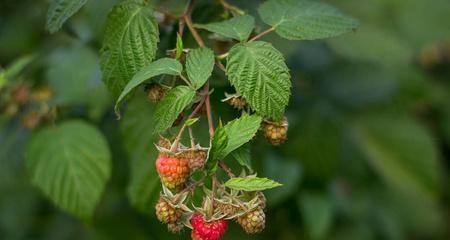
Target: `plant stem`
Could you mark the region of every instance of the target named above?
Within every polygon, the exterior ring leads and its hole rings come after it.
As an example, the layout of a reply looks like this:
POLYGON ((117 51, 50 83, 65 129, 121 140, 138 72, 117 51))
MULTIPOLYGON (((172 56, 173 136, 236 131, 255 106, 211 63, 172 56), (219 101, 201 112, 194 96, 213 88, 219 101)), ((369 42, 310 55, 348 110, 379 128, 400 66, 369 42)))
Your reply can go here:
MULTIPOLYGON (((200 47, 206 47, 205 43, 201 37, 196 30, 192 22, 191 16, 193 9, 194 4, 194 0, 191 0, 183 17, 188 28, 196 41, 200 47)), ((211 106, 209 92, 209 81, 207 81, 204 86, 204 91, 205 95, 203 99, 205 102, 206 107, 207 115, 209 130, 210 139, 212 139, 214 135, 214 123, 213 125, 211 106)), ((219 161, 219 165, 227 174, 230 178, 235 176, 230 169, 222 160, 219 161)), ((215 62, 221 69, 225 71, 224 67, 219 60, 215 62)))
POLYGON ((245 13, 244 11, 237 7, 233 5, 228 3, 228 2, 225 1, 227 0, 219 0, 221 4, 226 11, 229 11, 233 13, 233 12, 238 14, 239 15, 244 15, 245 13))
POLYGON ((260 33, 249 40, 248 42, 251 42, 256 40, 275 30, 276 29, 272 27, 260 33))

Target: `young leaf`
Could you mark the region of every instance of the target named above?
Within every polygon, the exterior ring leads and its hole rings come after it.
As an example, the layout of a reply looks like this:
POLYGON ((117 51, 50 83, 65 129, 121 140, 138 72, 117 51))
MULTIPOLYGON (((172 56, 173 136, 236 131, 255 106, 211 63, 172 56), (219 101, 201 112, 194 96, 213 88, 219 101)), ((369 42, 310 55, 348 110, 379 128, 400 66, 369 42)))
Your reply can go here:
POLYGON ((250 43, 237 44, 229 51, 229 55, 227 59, 227 74, 231 83, 236 89, 247 101, 251 108, 263 116, 272 118, 275 120, 280 120, 288 103, 290 94, 291 86, 289 71, 284 61, 283 55, 269 43, 260 41, 248 42, 250 43))
POLYGON ((169 91, 160 102, 157 106, 154 115, 155 133, 159 133, 163 132, 172 126, 173 122, 176 120, 179 115, 193 100, 195 95, 195 91, 190 88, 186 86, 177 86, 169 91))
POLYGON ((260 191, 277 187, 281 186, 283 185, 279 183, 273 180, 272 180, 265 178, 260 178, 252 176, 248 176, 246 177, 238 177, 229 179, 224 185, 229 188, 236 190, 251 191, 260 191))
POLYGON ((249 170, 252 171, 250 149, 248 145, 245 145, 241 147, 232 152, 231 154, 241 166, 245 167, 249 170))
POLYGON ((327 4, 315 1, 307 0, 269 0, 261 5, 258 11, 263 21, 273 27, 278 35, 289 40, 311 40, 332 37, 349 32, 357 28, 359 24, 356 20, 343 14, 333 7, 327 4))
POLYGON ((158 137, 152 134, 154 127, 152 121, 154 106, 148 104, 143 92, 140 92, 131 99, 123 119, 120 123, 120 130, 124 147, 129 159, 130 169, 130 177, 127 189, 128 197, 132 206, 147 214, 153 214, 155 210, 154 205, 159 196, 160 184, 153 160, 157 158, 158 152, 153 143, 158 142, 158 137))
POLYGON ((53 0, 50 4, 49 8, 47 13, 46 28, 50 33, 55 33, 61 28, 65 21, 78 11, 85 3, 86 5, 87 0, 53 0))
POLYGON ((176 49, 176 59, 178 60, 180 59, 183 52, 183 42, 182 37, 178 34, 177 33, 176 49))
POLYGON ((110 176, 111 166, 110 158, 111 157, 107 142, 103 135, 93 126, 81 121, 69 121, 58 126, 45 128, 35 134, 32 138, 28 146, 26 153, 26 163, 31 175, 31 181, 49 198, 58 206, 83 219, 90 219, 105 187, 106 183, 110 176))
POLYGON ((214 54, 212 50, 208 48, 197 48, 199 49, 194 49, 189 52, 187 56, 186 63, 186 70, 188 77, 192 84, 192 87, 196 90, 203 86, 203 85, 211 75, 214 65, 214 54))
POLYGON ((147 66, 143 68, 138 72, 134 75, 130 82, 127 84, 117 100, 115 108, 117 109, 119 104, 125 97, 129 92, 142 83, 147 80, 158 75, 166 74, 169 75, 177 75, 181 74, 182 70, 182 65, 176 60, 169 58, 163 58, 155 61, 151 63, 147 66))
POLYGON ((208 172, 209 174, 213 174, 216 171, 217 167, 218 160, 219 160, 221 156, 223 151, 224 151, 228 144, 228 137, 224 127, 220 126, 215 130, 211 146, 211 148, 208 161, 207 162, 205 168, 208 172))
POLYGON ((114 97, 118 97, 126 85, 141 68, 149 65, 154 58, 156 53, 156 47, 159 37, 158 26, 154 16, 151 7, 137 0, 129 0, 121 3, 113 8, 111 12, 108 16, 102 48, 100 52, 101 56, 101 64, 103 75, 103 80, 114 97))
POLYGON ((206 24, 196 24, 196 27, 210 31, 216 33, 225 37, 235 39, 241 41, 246 41, 250 35, 255 26, 255 21, 253 17, 248 15, 244 15, 242 16, 237 16, 225 21, 206 24))
POLYGON ((192 119, 188 119, 184 124, 184 125, 189 127, 190 126, 191 126, 196 123, 199 119, 200 118, 190 118, 192 119))
POLYGON ((220 158, 224 158, 228 154, 237 149, 249 141, 254 137, 258 130, 260 126, 262 119, 259 115, 245 115, 240 118, 232 121, 228 123, 224 127, 228 137, 228 143, 225 149, 221 152, 220 158))

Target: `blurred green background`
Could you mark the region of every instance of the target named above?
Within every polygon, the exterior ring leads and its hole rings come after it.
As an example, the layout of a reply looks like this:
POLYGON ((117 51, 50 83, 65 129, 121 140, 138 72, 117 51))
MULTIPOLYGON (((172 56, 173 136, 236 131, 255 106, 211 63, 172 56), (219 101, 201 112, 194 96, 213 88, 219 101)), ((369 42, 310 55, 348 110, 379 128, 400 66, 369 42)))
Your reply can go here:
MULTIPOLYGON (((291 124, 287 142, 280 147, 272 147, 260 136, 251 146, 252 164, 259 174, 284 183, 283 187, 266 192, 268 202, 266 231, 256 236, 248 236, 234 223, 223 239, 450 239, 449 181, 450 127, 450 2, 445 0, 325 0, 362 23, 356 32, 324 41, 288 41, 271 34, 264 38, 285 54, 293 82, 293 94, 286 114, 291 124)), ((158 186, 152 182, 157 178, 153 168, 154 151, 150 132, 146 135, 151 111, 142 91, 137 92, 124 111, 124 118, 118 122, 113 111, 113 101, 101 81, 98 51, 100 47, 107 13, 117 1, 90 1, 53 36, 44 31, 45 17, 49 0, 0 0, 0 66, 8 70, 10 85, 27 85, 37 102, 51 92, 48 101, 15 108, 3 102, 0 120, 0 239, 186 239, 189 234, 171 235, 155 218, 152 204, 158 193, 158 186), (85 120, 97 126, 108 139, 113 158, 112 175, 91 222, 82 222, 55 207, 31 184, 24 163, 24 152, 29 137, 40 127, 76 118, 85 120), (35 127, 36 112, 47 111, 49 115, 35 127), (142 192, 153 194, 141 202, 142 192)), ((212 80, 215 91, 212 96, 214 117, 228 120, 238 115, 231 107, 220 102, 222 91, 233 92, 222 73, 217 71, 212 80)), ((193 16, 194 21, 200 23, 220 20, 222 9, 217 1, 200 0, 193 16)), ((174 46, 173 22, 161 21, 160 29, 159 57, 174 46)), ((173 12, 182 11, 185 1, 153 1, 156 6, 173 12)), ((254 16, 261 1, 231 1, 254 16)), ((185 47, 196 47, 189 35, 185 40, 185 47)), ((196 130, 206 137, 207 133, 202 122, 196 130)), ((266 27, 258 20, 260 30, 266 27)))

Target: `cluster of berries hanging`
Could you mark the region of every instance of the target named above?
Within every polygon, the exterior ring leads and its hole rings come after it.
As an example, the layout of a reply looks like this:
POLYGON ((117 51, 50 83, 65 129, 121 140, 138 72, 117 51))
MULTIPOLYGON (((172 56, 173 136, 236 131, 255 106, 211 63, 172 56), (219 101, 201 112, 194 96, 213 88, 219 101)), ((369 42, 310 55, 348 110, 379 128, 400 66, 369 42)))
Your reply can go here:
POLYGON ((50 120, 52 116, 52 112, 48 105, 48 101, 51 96, 51 91, 46 87, 33 88, 29 83, 23 82, 14 83, 14 81, 0 87, 0 114, 9 117, 19 118, 21 120, 22 126, 28 129, 33 129, 39 126, 44 121, 50 120))
MULTIPOLYGON (((203 170, 209 156, 209 149, 196 144, 191 138, 191 147, 187 147, 180 143, 179 138, 172 141, 160 136, 159 142, 155 145, 159 152, 156 162, 156 169, 162 183, 163 190, 155 207, 158 220, 167 225, 168 230, 173 233, 177 233, 187 227, 192 229, 191 236, 193 240, 218 240, 225 234, 230 220, 238 223, 247 234, 256 234, 262 232, 265 227, 265 215, 266 199, 263 193, 258 191, 252 192, 240 191, 226 188, 223 184, 213 181, 211 189, 206 188, 204 183, 205 177, 196 181, 191 175, 203 170), (204 196, 200 207, 195 207, 192 198, 194 190, 202 184, 204 196)), ((286 117, 280 122, 265 120, 261 123, 261 132, 268 142, 274 145, 281 145, 286 139, 288 125, 286 117)), ((246 102, 243 97, 236 95, 227 95, 223 101, 242 111, 246 108, 246 102)), ((164 94, 165 88, 158 85, 152 85, 146 89, 150 101, 155 101, 155 95, 160 99, 164 94)))

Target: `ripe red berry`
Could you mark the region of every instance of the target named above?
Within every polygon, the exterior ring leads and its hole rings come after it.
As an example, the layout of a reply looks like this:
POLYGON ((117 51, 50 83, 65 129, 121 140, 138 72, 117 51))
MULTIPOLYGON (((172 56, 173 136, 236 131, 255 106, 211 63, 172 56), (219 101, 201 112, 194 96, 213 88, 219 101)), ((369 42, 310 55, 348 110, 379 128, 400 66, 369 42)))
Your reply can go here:
POLYGON ((184 184, 187 180, 190 172, 188 164, 189 164, 187 159, 173 156, 160 155, 156 161, 156 168, 159 175, 163 184, 167 187, 171 189, 176 189, 184 184))
POLYGON ((228 222, 227 221, 223 219, 217 220, 210 222, 209 223, 205 221, 203 216, 202 215, 198 213, 194 213, 192 217, 191 222, 193 230, 192 231, 192 235, 191 235, 193 240, 219 240, 223 235, 226 231, 228 226, 228 222))

